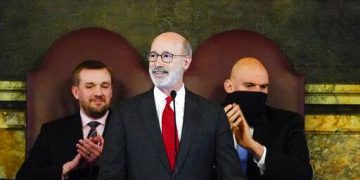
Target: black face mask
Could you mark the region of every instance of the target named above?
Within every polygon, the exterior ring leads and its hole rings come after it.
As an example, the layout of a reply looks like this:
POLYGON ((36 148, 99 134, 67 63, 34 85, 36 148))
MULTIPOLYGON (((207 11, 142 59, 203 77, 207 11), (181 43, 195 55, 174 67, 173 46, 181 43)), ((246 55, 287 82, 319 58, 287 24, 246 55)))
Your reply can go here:
POLYGON ((225 106, 229 104, 235 103, 239 105, 244 115, 249 126, 254 126, 258 124, 260 124, 266 120, 265 114, 265 110, 267 95, 266 93, 259 92, 239 91, 238 91, 228 94, 227 94, 224 105, 226 105, 225 106))

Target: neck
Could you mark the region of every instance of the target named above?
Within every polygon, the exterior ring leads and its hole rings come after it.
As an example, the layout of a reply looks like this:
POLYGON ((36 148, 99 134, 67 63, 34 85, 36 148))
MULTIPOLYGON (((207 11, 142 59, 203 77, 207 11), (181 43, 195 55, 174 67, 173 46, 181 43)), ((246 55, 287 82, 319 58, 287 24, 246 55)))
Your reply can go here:
POLYGON ((166 87, 160 88, 162 87, 158 87, 162 92, 168 96, 170 96, 171 91, 175 90, 177 93, 183 86, 183 82, 182 82, 178 84, 168 88, 166 87))

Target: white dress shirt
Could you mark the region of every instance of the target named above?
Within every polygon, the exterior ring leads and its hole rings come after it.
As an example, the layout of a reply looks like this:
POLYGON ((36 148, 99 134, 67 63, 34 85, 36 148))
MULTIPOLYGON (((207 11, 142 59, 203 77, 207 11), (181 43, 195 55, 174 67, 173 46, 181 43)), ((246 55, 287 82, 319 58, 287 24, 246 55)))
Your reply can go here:
POLYGON ((82 122, 83 136, 84 139, 87 138, 87 134, 88 134, 91 128, 87 124, 91 121, 98 121, 100 123, 97 127, 96 130, 97 134, 102 136, 102 135, 104 131, 106 120, 108 116, 109 112, 108 110, 105 115, 98 119, 95 119, 88 116, 81 110, 80 109, 80 114, 82 122))
MULTIPOLYGON (((184 113, 185 99, 185 89, 184 84, 183 84, 179 91, 175 92, 177 93, 175 100, 176 118, 176 124, 179 140, 180 142, 182 132, 183 122, 184 113)), ((163 93, 160 89, 155 86, 154 89, 154 94, 156 109, 160 127, 161 132, 162 130, 162 116, 166 103, 166 99, 167 95, 163 93)), ((171 108, 174 109, 173 104, 173 100, 170 104, 171 108)))

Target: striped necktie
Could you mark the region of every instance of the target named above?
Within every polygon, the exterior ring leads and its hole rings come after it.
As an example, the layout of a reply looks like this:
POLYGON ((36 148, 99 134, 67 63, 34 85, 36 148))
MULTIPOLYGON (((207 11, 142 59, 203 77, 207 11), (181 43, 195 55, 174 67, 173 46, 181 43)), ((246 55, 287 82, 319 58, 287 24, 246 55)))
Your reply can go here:
POLYGON ((87 138, 94 137, 98 136, 97 135, 97 131, 96 130, 97 126, 101 123, 97 121, 92 121, 87 124, 90 128, 90 130, 87 136, 87 138))

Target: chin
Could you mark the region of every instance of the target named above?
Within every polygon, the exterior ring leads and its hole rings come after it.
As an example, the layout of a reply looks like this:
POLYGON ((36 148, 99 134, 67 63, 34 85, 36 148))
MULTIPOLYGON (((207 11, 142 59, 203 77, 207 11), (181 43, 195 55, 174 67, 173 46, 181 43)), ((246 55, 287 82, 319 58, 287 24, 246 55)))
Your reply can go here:
POLYGON ((104 106, 106 105, 99 107, 93 107, 89 109, 90 113, 93 114, 105 114, 109 106, 104 106))
POLYGON ((90 116, 94 118, 99 118, 105 115, 106 113, 106 111, 94 112, 93 110, 91 113, 90 111, 90 116))
POLYGON ((158 81, 160 80, 155 80, 154 83, 155 86, 159 88, 165 88, 170 86, 170 84, 166 81, 162 80, 158 81))

